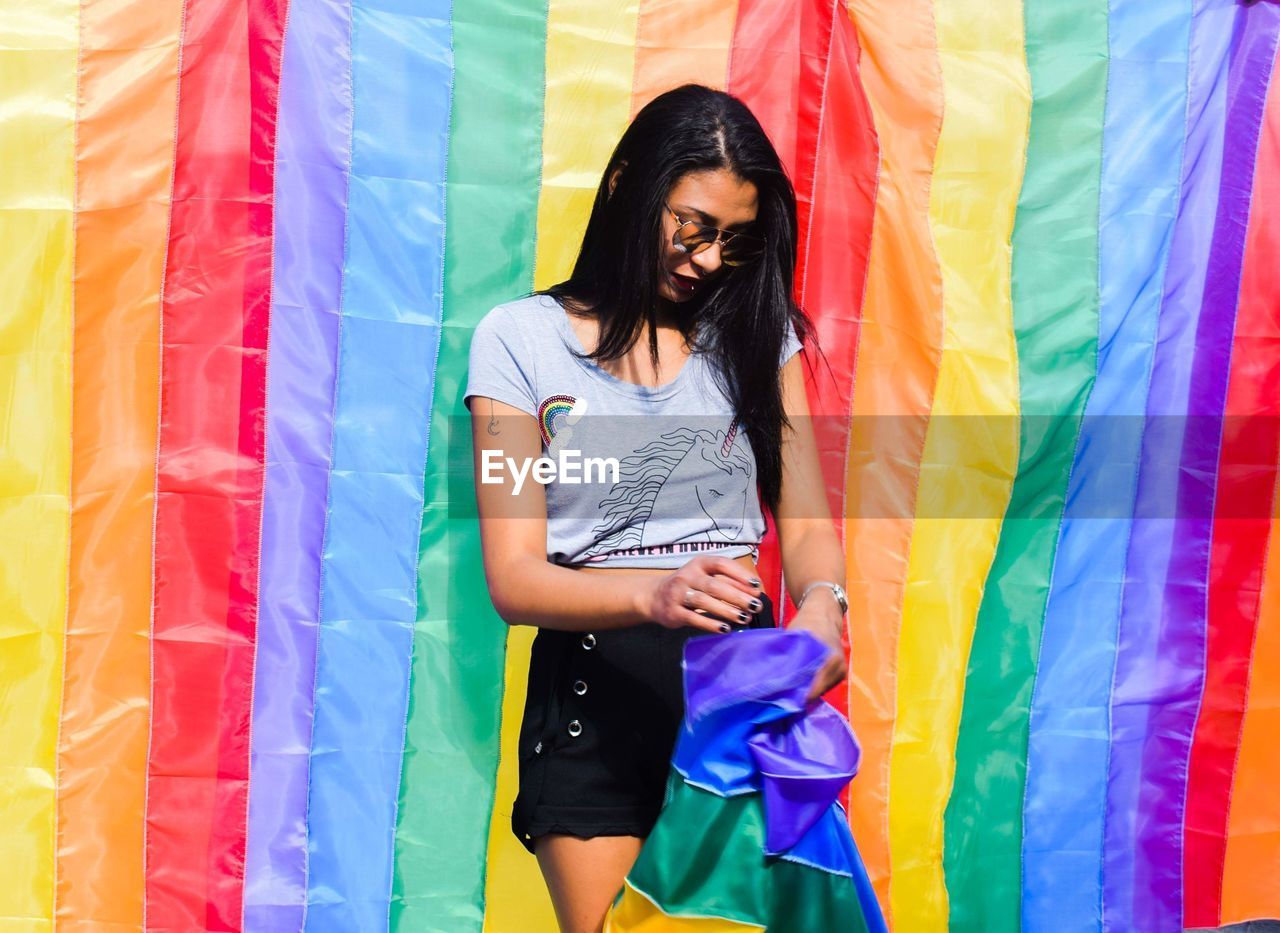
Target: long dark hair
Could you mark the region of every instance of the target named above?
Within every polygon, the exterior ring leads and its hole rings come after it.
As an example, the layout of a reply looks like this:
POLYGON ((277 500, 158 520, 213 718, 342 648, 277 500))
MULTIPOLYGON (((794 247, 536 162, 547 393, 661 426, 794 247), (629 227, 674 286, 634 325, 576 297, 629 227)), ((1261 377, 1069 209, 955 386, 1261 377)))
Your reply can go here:
POLYGON ((602 175, 574 268, 568 279, 542 291, 576 313, 594 315, 600 328, 596 349, 587 356, 598 363, 619 359, 633 346, 648 321, 650 356, 657 363, 656 309, 659 301, 656 279, 661 259, 659 240, 665 201, 671 188, 687 173, 724 168, 756 186, 758 207, 754 231, 768 240, 764 255, 750 265, 728 270, 680 306, 685 315, 679 323, 687 340, 693 334, 696 348, 708 354, 711 368, 746 431, 757 462, 757 478, 761 502, 775 512, 781 489, 781 435, 788 422, 783 409, 778 364, 786 327, 792 326, 802 343, 809 340, 813 327, 792 296, 798 247, 795 193, 777 154, 757 119, 737 97, 699 84, 687 84, 658 95, 637 113, 617 144, 602 175), (623 169, 611 196, 608 179, 619 166, 623 169))

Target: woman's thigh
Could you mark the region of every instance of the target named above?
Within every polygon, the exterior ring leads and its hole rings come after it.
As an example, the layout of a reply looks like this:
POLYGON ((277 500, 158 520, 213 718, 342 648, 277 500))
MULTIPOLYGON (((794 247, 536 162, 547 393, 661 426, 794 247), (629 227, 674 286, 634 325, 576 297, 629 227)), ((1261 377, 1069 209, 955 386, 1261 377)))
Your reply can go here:
POLYGON ((587 839, 561 834, 547 834, 537 838, 535 853, 550 893, 560 927, 566 933, 595 933, 600 930, 607 911, 639 853, 643 839, 633 836, 599 836, 587 839))

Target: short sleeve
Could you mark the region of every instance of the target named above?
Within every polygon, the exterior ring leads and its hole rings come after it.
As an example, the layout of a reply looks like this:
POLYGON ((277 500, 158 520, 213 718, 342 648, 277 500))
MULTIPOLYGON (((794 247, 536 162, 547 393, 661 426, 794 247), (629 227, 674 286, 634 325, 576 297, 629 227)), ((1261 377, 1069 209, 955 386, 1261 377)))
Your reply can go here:
POLYGON ((785 330, 785 335, 779 361, 779 368, 783 365, 796 353, 802 349, 802 344, 796 336, 793 327, 789 322, 785 330))
POLYGON ((526 342, 506 310, 500 306, 487 313, 475 328, 470 345, 468 377, 464 401, 468 408, 471 396, 484 396, 503 402, 534 416, 537 408, 534 388, 533 365, 526 348, 526 342))

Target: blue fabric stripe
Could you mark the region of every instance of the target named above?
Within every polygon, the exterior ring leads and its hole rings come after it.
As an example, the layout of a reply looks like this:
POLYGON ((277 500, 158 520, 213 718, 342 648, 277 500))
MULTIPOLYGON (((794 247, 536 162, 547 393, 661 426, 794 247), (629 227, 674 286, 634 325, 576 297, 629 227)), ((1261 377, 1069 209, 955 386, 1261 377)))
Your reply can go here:
POLYGON ((1170 0, 1111 0, 1109 16, 1110 73, 1104 128, 1099 242, 1101 303, 1097 377, 1087 405, 1071 476, 1047 608, 1031 712, 1024 813, 1022 921, 1027 933, 1098 930, 1101 923, 1103 839, 1109 752, 1109 701, 1131 517, 1114 517, 1116 502, 1133 504, 1155 336, 1178 192, 1184 130, 1190 3, 1170 0))
POLYGON ((355 0, 352 35, 354 122, 338 388, 317 677, 310 810, 307 930, 374 930, 388 927, 397 800, 402 761, 417 592, 416 561, 434 377, 442 313, 444 187, 452 78, 450 4, 445 0, 355 0))

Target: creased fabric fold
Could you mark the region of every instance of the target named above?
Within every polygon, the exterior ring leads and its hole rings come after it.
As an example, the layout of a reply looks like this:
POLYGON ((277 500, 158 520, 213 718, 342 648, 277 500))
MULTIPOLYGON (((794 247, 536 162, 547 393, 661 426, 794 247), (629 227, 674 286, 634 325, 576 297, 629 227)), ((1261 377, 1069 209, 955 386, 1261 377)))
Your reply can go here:
POLYGON ((743 639, 692 639, 686 650, 686 718, 672 764, 691 783, 727 796, 755 791, 763 793, 766 818, 765 854, 785 856, 827 811, 856 772, 860 753, 848 722, 825 701, 806 711, 805 695, 815 673, 823 665, 827 650, 812 637, 777 631, 742 632, 743 639))

